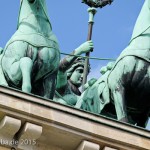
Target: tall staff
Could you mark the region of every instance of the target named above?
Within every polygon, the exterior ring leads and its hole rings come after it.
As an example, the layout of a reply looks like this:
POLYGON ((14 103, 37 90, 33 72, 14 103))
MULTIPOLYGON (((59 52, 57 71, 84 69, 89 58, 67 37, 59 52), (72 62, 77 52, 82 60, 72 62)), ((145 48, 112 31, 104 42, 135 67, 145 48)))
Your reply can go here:
MULTIPOLYGON (((101 8, 108 4, 112 4, 110 3, 114 0, 83 0, 81 1, 89 6, 91 7, 89 8, 88 9, 89 16, 88 27, 88 34, 87 41, 91 40, 92 38, 92 32, 94 21, 94 15, 96 14, 97 10, 96 8, 100 7, 101 8)), ((82 93, 84 90, 84 85, 87 81, 88 69, 89 64, 89 60, 90 52, 86 53, 86 56, 84 68, 84 73, 82 87, 82 93)))

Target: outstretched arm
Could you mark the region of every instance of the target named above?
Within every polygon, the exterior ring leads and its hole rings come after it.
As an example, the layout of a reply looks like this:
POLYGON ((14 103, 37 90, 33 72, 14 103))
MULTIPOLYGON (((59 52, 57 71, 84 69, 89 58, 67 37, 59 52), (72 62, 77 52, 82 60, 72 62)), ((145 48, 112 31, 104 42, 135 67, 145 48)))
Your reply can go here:
POLYGON ((70 67, 75 60, 76 60, 77 56, 72 56, 75 55, 81 55, 81 54, 89 52, 93 50, 94 46, 93 47, 93 42, 92 41, 88 41, 82 44, 71 53, 71 55, 69 55, 60 61, 59 70, 59 71, 64 72, 69 68, 70 68, 70 67))
MULTIPOLYGON (((66 72, 68 68, 69 69, 74 61, 76 60, 77 56, 72 56, 70 55, 66 57, 60 61, 60 62, 57 78, 57 82, 56 89, 64 88, 67 84, 67 76, 66 72)), ((92 41, 88 41, 82 44, 71 53, 73 55, 80 55, 84 53, 86 53, 93 50, 94 46, 93 47, 93 43, 92 41)))

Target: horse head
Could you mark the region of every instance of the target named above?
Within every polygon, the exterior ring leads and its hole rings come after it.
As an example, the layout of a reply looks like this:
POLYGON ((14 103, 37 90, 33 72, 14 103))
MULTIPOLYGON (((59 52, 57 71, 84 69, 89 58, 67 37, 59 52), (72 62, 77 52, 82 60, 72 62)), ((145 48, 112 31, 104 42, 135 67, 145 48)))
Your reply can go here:
POLYGON ((145 33, 146 33, 150 32, 148 30, 150 27, 150 18, 149 20, 150 16, 150 2, 149 0, 145 0, 145 2, 142 8, 136 21, 132 35, 130 42, 131 43, 132 41, 140 36, 141 36, 145 33))
POLYGON ((52 28, 48 15, 46 4, 46 1, 44 0, 21 0, 20 5, 20 9, 19 13, 18 22, 17 28, 21 27, 24 28, 20 30, 22 30, 26 29, 27 31, 30 30, 30 32, 41 32, 45 34, 51 32, 52 28), (44 25, 44 29, 43 31, 43 27, 44 25))

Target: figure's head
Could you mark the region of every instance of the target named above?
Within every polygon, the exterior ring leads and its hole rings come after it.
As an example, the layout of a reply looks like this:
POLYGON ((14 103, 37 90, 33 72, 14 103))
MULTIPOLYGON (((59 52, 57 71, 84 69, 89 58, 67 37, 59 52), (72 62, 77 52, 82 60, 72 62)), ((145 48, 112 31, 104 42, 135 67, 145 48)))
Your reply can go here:
MULTIPOLYGON (((67 70, 67 79, 71 79, 70 80, 75 86, 80 87, 82 84, 83 79, 83 75, 84 67, 85 59, 81 58, 77 58, 75 62, 74 60, 74 62, 70 69, 67 70)), ((90 65, 88 68, 88 74, 90 70, 90 65)))

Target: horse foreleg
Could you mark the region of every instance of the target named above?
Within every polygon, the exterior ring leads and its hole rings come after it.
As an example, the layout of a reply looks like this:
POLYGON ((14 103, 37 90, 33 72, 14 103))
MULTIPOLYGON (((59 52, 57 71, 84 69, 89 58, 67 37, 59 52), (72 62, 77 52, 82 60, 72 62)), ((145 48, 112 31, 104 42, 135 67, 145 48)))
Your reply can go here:
POLYGON ((31 74, 33 63, 33 61, 28 57, 24 57, 20 59, 20 67, 22 75, 22 91, 29 93, 31 92, 31 74))
POLYGON ((56 79, 57 73, 53 73, 53 74, 47 76, 43 79, 44 83, 43 81, 44 93, 44 97, 49 99, 53 99, 55 91, 56 81, 56 79))
POLYGON ((124 87, 120 86, 119 86, 114 90, 113 95, 114 103, 116 111, 117 117, 118 120, 124 122, 128 122, 127 114, 125 100, 124 93, 125 95, 124 87))

